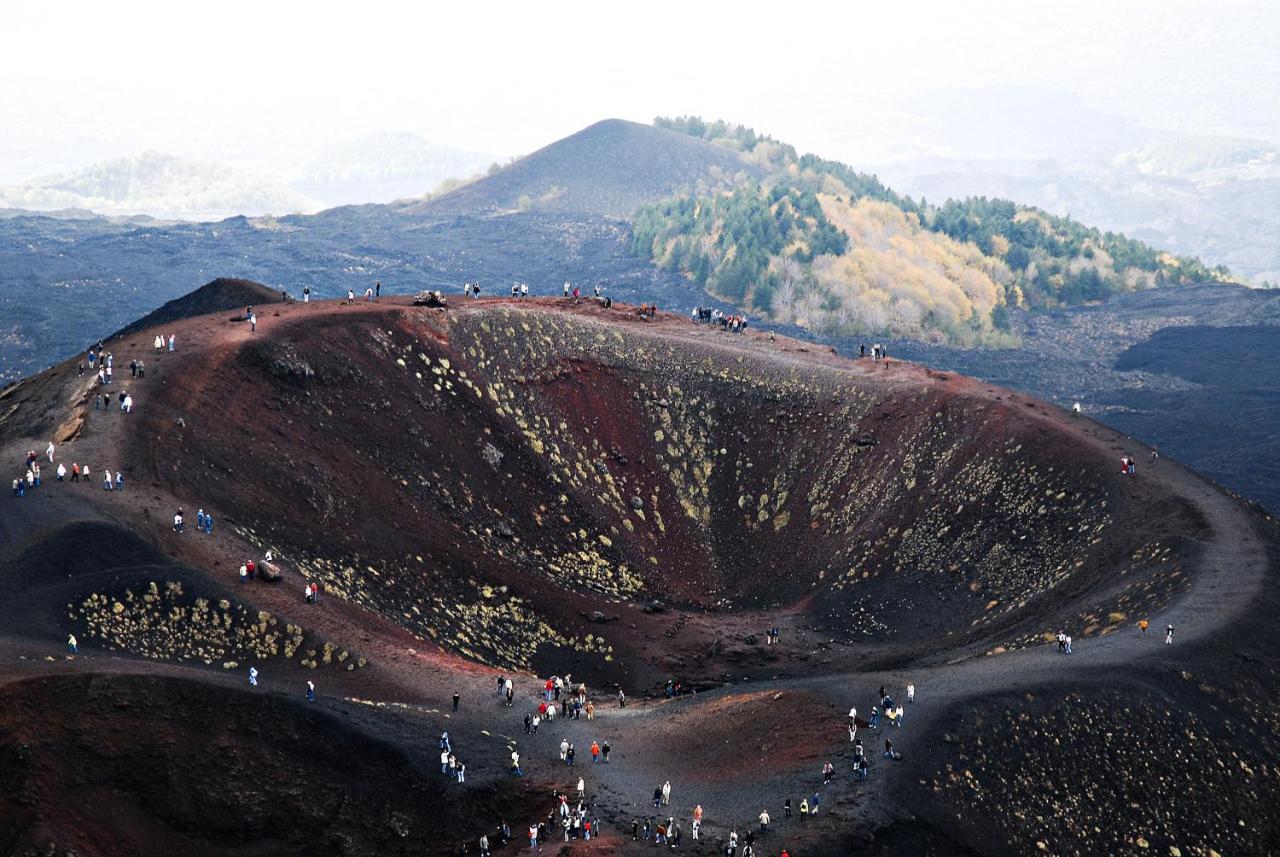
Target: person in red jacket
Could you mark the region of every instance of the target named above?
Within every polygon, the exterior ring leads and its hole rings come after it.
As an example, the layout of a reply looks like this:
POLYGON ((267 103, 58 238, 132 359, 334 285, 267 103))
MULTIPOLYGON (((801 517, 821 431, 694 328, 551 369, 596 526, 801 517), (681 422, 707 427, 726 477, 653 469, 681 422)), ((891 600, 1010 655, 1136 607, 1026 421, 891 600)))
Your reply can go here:
POLYGON ((250 580, 254 579, 255 576, 256 566, 255 562, 251 559, 247 561, 246 566, 247 575, 250 580))
POLYGON ((600 751, 600 747, 597 741, 593 741, 590 750, 592 756, 593 762, 597 762, 599 759, 600 751))

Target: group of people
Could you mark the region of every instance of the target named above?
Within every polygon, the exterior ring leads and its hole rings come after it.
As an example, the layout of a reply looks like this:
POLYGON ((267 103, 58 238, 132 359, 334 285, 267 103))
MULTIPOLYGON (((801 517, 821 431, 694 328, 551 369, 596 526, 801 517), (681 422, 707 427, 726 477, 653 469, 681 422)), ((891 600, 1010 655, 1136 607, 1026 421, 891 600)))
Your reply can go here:
MULTIPOLYGON (((880 704, 871 708, 866 722, 869 729, 879 730, 882 710, 886 724, 895 728, 901 728, 905 720, 905 709, 888 694, 885 687, 881 686, 879 690, 880 704)), ((860 779, 867 779, 868 769, 865 748, 857 736, 859 725, 856 707, 851 707, 848 714, 848 732, 850 742, 854 744, 854 758, 853 762, 854 774, 860 779)), ((901 754, 895 750, 891 739, 887 735, 884 739, 884 758, 892 760, 901 760, 901 754)), ((904 688, 908 705, 914 703, 917 688, 910 681, 904 688)), ((835 771, 828 761, 823 768, 824 782, 829 782, 835 771)))
MULTIPOLYGON (((121 390, 118 394, 118 403, 120 412, 131 413, 133 405, 133 396, 126 390, 121 390)), ((108 412, 112 409, 111 396, 107 393, 103 393, 100 398, 96 394, 93 396, 95 409, 101 409, 108 412)))
MULTIPOLYGON (((42 468, 38 457, 33 450, 27 453, 25 459, 25 472, 13 479, 12 488, 14 498, 24 497, 42 484, 42 468)), ((71 482, 89 482, 91 475, 91 468, 86 464, 82 469, 77 462, 73 462, 69 471, 64 462, 58 462, 55 472, 56 481, 60 482, 67 481, 68 474, 71 482)), ((104 469, 103 486, 105 490, 123 490, 125 483, 122 471, 115 471, 114 477, 110 468, 104 469)), ((49 442, 45 454, 50 464, 54 462, 55 450, 53 442, 49 442)))
MULTIPOLYGON (((198 509, 197 520, 197 531, 211 536, 213 527, 213 516, 202 509, 198 509)), ((176 511, 173 517, 173 532, 180 534, 185 533, 185 514, 183 508, 179 507, 176 511)))
POLYGON ((747 320, 745 316, 740 314, 728 314, 717 308, 698 306, 691 309, 691 320, 696 324, 708 324, 712 326, 717 326, 723 331, 738 333, 742 332, 747 326, 747 320))
MULTIPOLYGON (((154 351, 158 354, 162 352, 166 346, 166 339, 164 335, 158 333, 153 340, 154 351)), ((167 350, 173 353, 176 349, 176 336, 171 333, 167 339, 167 350)))
POLYGON ((1060 630, 1056 636, 1057 646, 1059 654, 1069 654, 1073 653, 1072 645, 1073 641, 1071 636, 1060 630))
POLYGON ((565 842, 578 839, 588 841, 595 835, 599 835, 600 823, 598 817, 594 817, 585 800, 585 782, 579 777, 577 784, 577 801, 571 801, 568 794, 555 789, 553 796, 557 803, 557 807, 553 814, 553 820, 563 829, 563 838, 565 842))
MULTIPOLYGON (((114 357, 112 353, 104 350, 103 342, 87 351, 87 364, 91 372, 96 366, 98 386, 102 387, 112 384, 114 357)), ((126 390, 121 390, 118 395, 119 410, 128 414, 132 411, 133 403, 132 395, 126 390)), ((103 391, 102 395, 93 394, 94 408, 109 411, 112 407, 110 394, 103 391)), ((131 378, 138 379, 145 377, 145 367, 141 360, 133 359, 130 364, 131 378)), ((155 340, 158 353, 164 346, 164 337, 158 334, 155 340)), ((174 350, 175 337, 171 334, 167 343, 170 351, 174 350)), ((79 366, 78 374, 83 377, 86 363, 82 362, 79 366)))
POLYGON ((452 748, 448 732, 444 730, 439 741, 441 769, 442 774, 446 774, 457 783, 466 783, 466 765, 458 759, 452 748))
MULTIPOLYGON (((531 293, 529 283, 521 281, 514 281, 510 288, 510 297, 517 299, 524 299, 529 297, 531 293)), ((566 280, 562 287, 562 296, 566 299, 571 299, 576 303, 582 298, 581 288, 566 280)), ((481 293, 481 286, 479 280, 463 282, 463 295, 468 298, 479 298, 481 293)), ((595 299, 603 301, 606 307, 612 304, 611 299, 603 297, 604 287, 598 283, 593 286, 593 294, 595 299)), ((649 314, 656 310, 655 306, 645 305, 649 314)))
MULTIPOLYGON (((878 343, 871 345, 870 354, 874 361, 888 358, 887 347, 878 343)), ((868 346, 863 342, 859 347, 859 357, 864 358, 868 356, 868 346)))

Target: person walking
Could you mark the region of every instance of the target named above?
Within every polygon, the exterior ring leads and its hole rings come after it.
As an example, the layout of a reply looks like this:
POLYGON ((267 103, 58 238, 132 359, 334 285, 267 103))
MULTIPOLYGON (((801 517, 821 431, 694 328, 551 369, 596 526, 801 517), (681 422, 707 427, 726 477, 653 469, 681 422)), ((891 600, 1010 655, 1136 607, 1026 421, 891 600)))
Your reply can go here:
POLYGON ((67 642, 67 647, 68 653, 73 655, 78 654, 78 644, 74 634, 69 634, 67 642))
POLYGON ((915 685, 912 683, 908 683, 907 688, 907 699, 908 703, 913 703, 915 694, 915 685))
POLYGON ((1174 627, 1172 624, 1168 624, 1166 628, 1166 635, 1165 642, 1167 645, 1171 645, 1173 641, 1174 631, 1174 627))
POLYGON ((248 673, 250 686, 257 686, 259 672, 255 666, 251 666, 248 673))
POLYGON ((307 681, 306 700, 313 703, 316 699, 315 687, 313 681, 307 681))
POLYGON ((763 809, 759 815, 760 833, 763 834, 767 833, 769 824, 771 820, 767 809, 763 809))
POLYGON ((664 782, 662 789, 662 805, 670 805, 671 789, 670 780, 664 782))
POLYGON ((455 691, 452 696, 452 709, 455 713, 459 710, 460 696, 459 692, 455 691))
POLYGON ((1149 624, 1148 620, 1144 618, 1139 621, 1138 626, 1140 630, 1141 635, 1145 638, 1148 628, 1149 624))

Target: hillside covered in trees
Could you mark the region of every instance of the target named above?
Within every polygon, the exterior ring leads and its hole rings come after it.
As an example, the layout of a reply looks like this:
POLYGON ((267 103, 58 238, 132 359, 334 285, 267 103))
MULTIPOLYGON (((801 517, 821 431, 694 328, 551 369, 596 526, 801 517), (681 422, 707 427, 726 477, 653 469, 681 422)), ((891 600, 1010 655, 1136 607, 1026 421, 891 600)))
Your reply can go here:
POLYGON ((1114 293, 1228 278, 1226 268, 1210 269, 1197 259, 1166 254, 1141 242, 1009 201, 979 197, 936 204, 895 193, 873 176, 811 154, 799 155, 793 147, 739 125, 685 117, 654 120, 657 126, 696 137, 734 151, 756 170, 726 176, 720 186, 643 205, 633 217, 633 251, 663 268, 681 272, 713 294, 774 320, 830 334, 875 333, 926 338, 958 344, 1009 345, 1007 308, 1045 309, 1102 299, 1114 293))

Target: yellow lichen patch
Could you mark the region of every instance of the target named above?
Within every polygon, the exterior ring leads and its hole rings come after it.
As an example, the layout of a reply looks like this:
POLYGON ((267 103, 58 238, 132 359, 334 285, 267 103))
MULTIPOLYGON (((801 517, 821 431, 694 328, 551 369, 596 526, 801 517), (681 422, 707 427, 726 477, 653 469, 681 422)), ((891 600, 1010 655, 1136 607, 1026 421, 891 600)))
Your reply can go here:
POLYGON ((101 640, 107 647, 158 660, 201 661, 208 664, 262 660, 282 656, 290 659, 306 637, 302 628, 287 622, 282 630, 277 619, 264 611, 253 611, 228 599, 220 599, 215 605, 205 598, 187 599, 178 583, 169 583, 162 593, 153 581, 141 597, 128 589, 120 601, 98 593, 87 596, 70 616, 84 623, 84 635, 88 638, 101 640))

